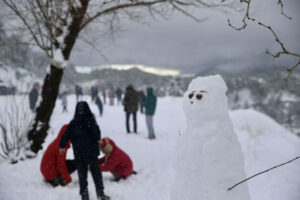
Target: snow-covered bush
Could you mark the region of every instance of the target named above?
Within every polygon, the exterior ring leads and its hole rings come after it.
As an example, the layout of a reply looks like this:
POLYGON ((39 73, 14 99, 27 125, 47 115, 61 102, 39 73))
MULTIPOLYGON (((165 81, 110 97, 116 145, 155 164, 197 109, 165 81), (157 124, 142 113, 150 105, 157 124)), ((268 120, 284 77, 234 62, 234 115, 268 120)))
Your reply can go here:
POLYGON ((32 113, 29 109, 27 96, 15 97, 17 96, 1 97, 1 102, 3 102, 5 106, 3 106, 1 110, 0 123, 0 135, 1 133, 0 142, 0 160, 7 160, 11 163, 15 163, 25 158, 25 153, 29 146, 27 138, 27 133, 31 125, 33 117, 32 113))

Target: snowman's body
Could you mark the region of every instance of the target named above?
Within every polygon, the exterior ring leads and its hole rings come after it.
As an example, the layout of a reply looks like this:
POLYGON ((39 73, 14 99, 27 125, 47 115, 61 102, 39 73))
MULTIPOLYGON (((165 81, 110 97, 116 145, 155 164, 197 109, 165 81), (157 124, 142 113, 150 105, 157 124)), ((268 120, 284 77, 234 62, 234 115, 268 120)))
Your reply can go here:
POLYGON ((242 154, 240 145, 234 132, 232 123, 229 117, 227 105, 227 98, 225 94, 227 89, 225 83, 221 77, 217 75, 194 79, 190 84, 187 92, 185 93, 183 103, 184 109, 187 119, 187 130, 180 140, 178 154, 178 160, 176 163, 176 174, 174 184, 171 194, 171 200, 250 200, 249 192, 247 184, 243 184, 228 192, 228 188, 246 177, 244 169, 244 158, 242 154))

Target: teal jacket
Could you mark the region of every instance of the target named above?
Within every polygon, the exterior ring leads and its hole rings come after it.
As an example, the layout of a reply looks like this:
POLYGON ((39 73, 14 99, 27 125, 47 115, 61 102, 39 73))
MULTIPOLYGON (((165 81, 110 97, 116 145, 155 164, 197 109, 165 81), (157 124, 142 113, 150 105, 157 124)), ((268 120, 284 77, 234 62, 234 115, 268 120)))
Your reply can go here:
POLYGON ((153 89, 151 88, 147 88, 147 95, 143 105, 145 108, 145 114, 148 115, 152 115, 150 116, 154 115, 156 107, 157 98, 156 97, 153 93, 153 89))

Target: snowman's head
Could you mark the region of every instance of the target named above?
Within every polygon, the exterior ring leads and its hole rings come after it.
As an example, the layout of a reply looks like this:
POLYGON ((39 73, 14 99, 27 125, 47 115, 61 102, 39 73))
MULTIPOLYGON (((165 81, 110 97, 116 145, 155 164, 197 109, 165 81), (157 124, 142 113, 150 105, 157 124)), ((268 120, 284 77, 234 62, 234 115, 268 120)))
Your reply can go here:
POLYGON ((184 95, 183 104, 184 110, 188 119, 199 119, 199 117, 205 117, 209 118, 215 116, 213 115, 218 115, 219 112, 224 112, 224 108, 227 112, 227 98, 225 94, 227 89, 226 85, 224 81, 220 75, 213 75, 215 76, 200 77, 193 79, 189 85, 188 89, 184 95))

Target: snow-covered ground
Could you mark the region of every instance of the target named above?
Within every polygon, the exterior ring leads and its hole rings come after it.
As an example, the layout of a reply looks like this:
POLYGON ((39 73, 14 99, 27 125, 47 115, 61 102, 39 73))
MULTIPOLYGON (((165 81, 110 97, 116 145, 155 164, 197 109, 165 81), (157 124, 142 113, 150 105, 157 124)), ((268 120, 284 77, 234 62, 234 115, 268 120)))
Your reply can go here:
MULTIPOLYGON (((174 175, 175 156, 178 151, 177 144, 179 144, 185 130, 185 118, 182 107, 182 99, 169 97, 158 99, 157 111, 154 117, 154 124, 157 140, 148 140, 144 116, 138 113, 138 134, 126 134, 125 123, 125 115, 122 106, 104 106, 104 115, 100 118, 96 105, 90 102, 90 96, 83 98, 89 103, 96 116, 102 132, 102 137, 107 136, 113 139, 123 150, 129 154, 133 161, 134 169, 139 173, 117 183, 109 180, 113 177, 108 173, 104 173, 105 193, 111 196, 111 200, 170 200, 170 189, 174 175)), ((280 163, 287 161, 300 154, 300 139, 290 133, 268 117, 253 110, 241 110, 229 112, 245 157, 245 165, 247 177, 280 163)), ((77 172, 71 174, 75 187, 71 189, 67 187, 61 187, 53 188, 45 183, 39 169, 43 150, 35 159, 24 161, 14 165, 4 162, 0 163, 0 200, 55 200, 59 199, 74 200, 80 199, 77 172)), ((300 200, 300 159, 290 164, 274 170, 253 179, 248 182, 252 200, 300 200)), ((62 125, 69 122, 72 118, 75 106, 75 96, 69 96, 69 113, 62 113, 61 100, 57 101, 54 113, 51 122, 51 129, 44 145, 44 150, 55 137, 62 125)), ((92 200, 96 198, 93 181, 89 173, 89 192, 92 200)), ((0 108, 5 106, 6 97, 0 97, 0 108)), ((72 150, 68 150, 68 157, 73 157, 72 150)), ((28 105, 25 97, 24 104, 28 105)))

